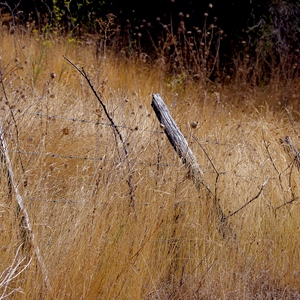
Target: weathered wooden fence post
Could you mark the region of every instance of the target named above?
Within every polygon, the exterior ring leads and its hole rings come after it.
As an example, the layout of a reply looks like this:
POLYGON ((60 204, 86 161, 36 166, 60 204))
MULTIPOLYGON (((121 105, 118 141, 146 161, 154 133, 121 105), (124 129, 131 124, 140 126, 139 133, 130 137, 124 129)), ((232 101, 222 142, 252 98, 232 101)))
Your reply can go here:
MULTIPOLYGON (((159 94, 154 94, 151 105, 161 125, 171 144, 176 152, 179 156, 183 163, 187 168, 198 191, 200 191, 201 185, 202 183, 208 190, 208 186, 205 185, 203 179, 203 172, 188 144, 186 140, 171 116, 169 111, 159 94)), ((223 237, 227 236, 227 235, 232 233, 227 221, 227 219, 222 209, 219 204, 218 200, 214 197, 213 193, 209 189, 209 192, 211 195, 210 199, 212 202, 214 213, 216 214, 218 221, 217 225, 223 237)))

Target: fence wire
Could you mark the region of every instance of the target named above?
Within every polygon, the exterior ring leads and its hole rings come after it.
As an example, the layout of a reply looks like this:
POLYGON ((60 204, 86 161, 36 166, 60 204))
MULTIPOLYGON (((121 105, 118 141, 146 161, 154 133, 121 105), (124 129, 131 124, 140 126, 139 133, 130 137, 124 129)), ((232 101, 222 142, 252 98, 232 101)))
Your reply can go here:
POLYGON ((112 127, 116 127, 133 131, 139 131, 152 133, 159 134, 164 134, 164 131, 145 129, 140 129, 136 127, 131 127, 124 125, 113 125, 109 123, 92 120, 82 119, 77 118, 73 117, 68 118, 63 116, 57 115, 48 115, 43 113, 37 112, 30 112, 22 110, 12 110, 12 112, 17 113, 19 113, 23 115, 28 115, 45 118, 49 120, 62 120, 76 122, 83 124, 91 124, 105 126, 112 127))
MULTIPOLYGON (((109 123, 92 120, 85 119, 72 117, 67 117, 59 115, 50 115, 39 112, 30 112, 26 110, 22 110, 18 109, 19 110, 12 110, 12 112, 22 114, 17 119, 21 118, 21 116, 25 115, 37 117, 41 117, 51 121, 51 120, 70 121, 75 123, 86 124, 90 124, 102 126, 112 127, 116 127, 127 130, 132 131, 138 131, 151 133, 160 135, 164 135, 164 131, 160 130, 142 129, 136 127, 132 127, 124 125, 113 125, 109 123)), ((47 157, 69 159, 81 160, 92 161, 100 161, 104 160, 100 157, 81 156, 70 154, 46 153, 35 151, 30 151, 15 149, 8 152, 27 155, 42 156, 47 157)), ((135 163, 154 166, 158 166, 157 165, 166 167, 171 166, 175 166, 175 164, 162 163, 154 162, 145 162, 141 161, 137 162, 135 160, 135 163)), ((210 141, 206 140, 200 142, 206 144, 210 141)), ((113 161, 117 163, 121 162, 121 160, 117 161, 115 160, 113 161)), ((221 143, 216 142, 215 144, 221 145, 221 143)), ((187 138, 187 136, 184 137, 187 138)))

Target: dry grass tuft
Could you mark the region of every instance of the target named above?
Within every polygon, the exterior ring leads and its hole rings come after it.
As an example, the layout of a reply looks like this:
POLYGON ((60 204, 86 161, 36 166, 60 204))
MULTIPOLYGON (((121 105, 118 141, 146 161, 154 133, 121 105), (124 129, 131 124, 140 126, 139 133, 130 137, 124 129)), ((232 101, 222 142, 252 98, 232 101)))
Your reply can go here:
POLYGON ((275 85, 260 89, 237 84, 233 86, 207 86, 205 90, 190 80, 170 86, 170 79, 163 69, 152 67, 143 62, 108 53, 97 59, 94 45, 56 37, 45 40, 34 34, 10 35, 0 30, 1 118, 18 186, 31 220, 37 243, 49 274, 51 290, 43 286, 43 275, 33 253, 19 247, 23 244, 14 194, 10 196, 6 168, 2 161, 0 188, 0 231, 0 298, 10 294, 9 299, 257 299, 296 299, 300 297, 299 218, 299 173, 278 140, 288 135, 298 144, 299 118, 296 110, 299 100, 299 87, 290 83, 288 89, 275 85), (223 240, 213 222, 209 197, 205 188, 198 193, 162 131, 150 106, 152 93, 160 93, 167 104, 173 117, 186 137, 203 170, 206 184, 210 186, 227 216, 235 237, 223 240), (87 84, 63 58, 64 54, 85 70, 119 128, 128 149, 130 166, 126 165, 122 147, 87 84), (133 174, 136 202, 135 210, 129 206, 130 198, 127 182, 129 174, 133 174), (11 266, 17 267, 16 276, 5 282, 5 275, 11 266))

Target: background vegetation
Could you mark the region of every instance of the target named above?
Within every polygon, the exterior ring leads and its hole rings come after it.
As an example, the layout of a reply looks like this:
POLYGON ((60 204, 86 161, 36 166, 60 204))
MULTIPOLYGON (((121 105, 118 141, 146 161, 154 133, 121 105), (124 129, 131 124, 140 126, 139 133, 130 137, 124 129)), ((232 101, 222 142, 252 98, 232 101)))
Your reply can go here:
POLYGON ((17 24, 33 27, 46 35, 51 32, 83 38, 90 32, 100 39, 99 43, 110 46, 114 43, 116 53, 124 49, 129 57, 136 53, 149 57, 152 64, 153 59, 162 59, 169 63, 168 67, 171 74, 180 72, 198 77, 201 64, 201 75, 206 67, 209 71, 205 76, 211 81, 224 82, 226 78, 234 78, 242 68, 245 79, 256 85, 264 85, 275 79, 282 81, 294 79, 299 76, 300 3, 294 0, 282 1, 273 0, 255 1, 244 0, 240 1, 229 0, 221 1, 187 1, 182 0, 142 1, 117 1, 96 0, 88 1, 38 0, 29 2, 11 0, 2 4, 2 16, 6 14, 13 16, 7 24, 11 29, 17 24), (103 24, 108 15, 111 22, 108 30, 103 24))
MULTIPOLYGON (((90 29, 88 23, 77 23, 78 16, 67 26, 64 20, 71 14, 64 11, 65 3, 48 3, 48 11, 35 20, 35 12, 42 12, 37 1, 31 17, 20 6, 2 5, 0 37, 1 120, 17 185, 30 219, 36 243, 31 245, 21 212, 17 208, 16 195, 9 183, 5 161, 2 155, 0 190, 0 299, 288 299, 300 298, 299 219, 299 152, 287 152, 279 140, 288 136, 299 145, 299 67, 296 59, 297 49, 292 46, 274 51, 279 45, 274 39, 274 27, 265 30, 271 23, 261 21, 260 25, 250 30, 244 39, 240 32, 230 53, 221 45, 230 35, 214 20, 210 20, 212 7, 206 6, 199 25, 190 24, 185 12, 176 14, 173 25, 169 27, 162 13, 159 20, 152 20, 146 40, 148 19, 132 19, 129 23, 116 15, 95 12, 94 29, 90 29), (210 187, 228 218, 232 233, 224 239, 217 228, 208 192, 204 185, 198 193, 186 170, 170 145, 150 105, 152 93, 160 93, 176 122, 186 137, 204 172, 204 183, 210 187), (84 78, 64 59, 63 54, 84 69, 122 135, 129 155, 125 157, 122 146, 98 102, 84 78), (134 186, 135 206, 132 207, 129 178, 134 186), (39 247, 45 270, 38 260, 34 247, 39 247), (54 20, 60 11, 63 20, 54 20)), ((295 9, 299 7, 297 2, 285 2, 288 19, 279 14, 277 20, 296 22, 295 9)), ((259 24, 262 16, 252 24, 259 24)))

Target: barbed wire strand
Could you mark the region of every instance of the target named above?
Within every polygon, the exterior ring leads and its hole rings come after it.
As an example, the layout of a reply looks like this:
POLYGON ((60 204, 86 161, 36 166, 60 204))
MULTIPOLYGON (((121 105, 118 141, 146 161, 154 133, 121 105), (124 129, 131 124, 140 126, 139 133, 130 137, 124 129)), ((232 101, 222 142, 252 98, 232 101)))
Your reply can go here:
MULTIPOLYGON (((19 110, 13 110, 14 112, 18 112, 22 114, 23 115, 32 115, 34 116, 47 118, 49 120, 60 120, 76 122, 83 124, 91 124, 105 126, 112 127, 116 127, 124 129, 128 129, 131 131, 139 131, 165 135, 164 134, 164 131, 160 130, 148 129, 141 129, 137 127, 132 127, 125 125, 117 125, 113 126, 113 125, 108 123, 92 120, 76 118, 77 117, 66 117, 58 115, 48 115, 43 113, 37 112, 30 112, 19 110)), ((206 139, 199 142, 204 143, 211 143, 217 145, 228 145, 228 143, 222 143, 218 141, 211 142, 210 140, 206 139)), ((200 140, 196 137, 194 137, 192 138, 198 141, 200 140)), ((185 138, 188 138, 188 136, 184 135, 185 138)))
POLYGON ((14 110, 12 111, 20 113, 23 115, 30 115, 34 116, 47 118, 49 120, 61 120, 90 124, 99 125, 111 127, 116 127, 124 129, 128 129, 132 131, 140 131, 154 133, 161 134, 165 133, 163 131, 146 129, 140 129, 136 127, 133 128, 129 126, 123 125, 114 125, 107 123, 93 120, 81 119, 73 117, 65 117, 58 115, 48 115, 43 113, 37 112, 30 112, 19 110, 14 110))
MULTIPOLYGON (((11 153, 15 153, 28 155, 32 155, 48 157, 56 158, 71 159, 79 160, 92 161, 106 161, 118 163, 122 163, 122 160, 108 159, 106 158, 104 159, 100 157, 79 156, 73 155, 64 154, 52 153, 53 152, 46 153, 35 151, 12 150, 8 151, 11 153)), ((178 164, 163 163, 153 162, 148 162, 132 160, 131 162, 134 164, 139 164, 153 166, 162 166, 166 167, 175 166, 178 164)))

